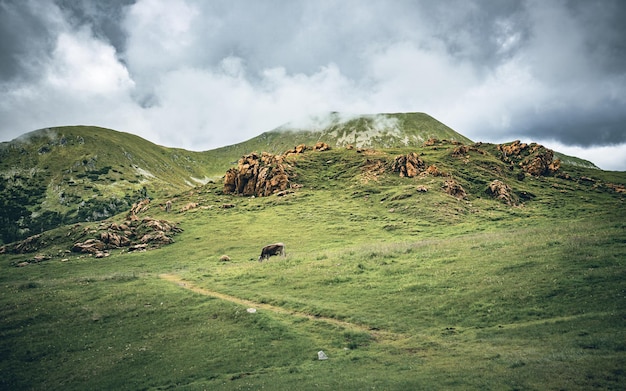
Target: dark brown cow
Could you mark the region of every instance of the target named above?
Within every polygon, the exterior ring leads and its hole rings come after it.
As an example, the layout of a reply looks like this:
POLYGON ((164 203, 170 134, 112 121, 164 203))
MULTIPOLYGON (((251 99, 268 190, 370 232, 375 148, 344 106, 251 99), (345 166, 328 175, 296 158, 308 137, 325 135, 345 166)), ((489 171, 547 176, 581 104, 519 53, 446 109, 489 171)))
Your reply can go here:
POLYGON ((264 247, 263 246, 261 254, 259 257, 259 262, 261 262, 266 259, 269 259, 270 256, 279 255, 285 257, 285 245, 282 243, 274 243, 276 244, 271 244, 264 247))

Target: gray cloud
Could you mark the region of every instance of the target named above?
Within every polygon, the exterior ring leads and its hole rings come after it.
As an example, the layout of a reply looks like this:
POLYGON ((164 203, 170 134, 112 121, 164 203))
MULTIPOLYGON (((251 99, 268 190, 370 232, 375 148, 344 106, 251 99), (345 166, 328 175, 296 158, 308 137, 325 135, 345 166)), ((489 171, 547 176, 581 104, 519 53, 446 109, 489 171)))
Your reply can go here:
POLYGON ((55 39, 61 17, 56 9, 44 3, 39 7, 32 1, 22 1, 18 2, 0 1, 0 51, 1 55, 0 68, 0 81, 4 83, 12 81, 18 82, 27 80, 36 76, 36 69, 46 62, 50 53, 54 49, 55 39))
MULTIPOLYGON (((0 1, 0 134, 5 140, 37 128, 68 124, 87 123, 132 132, 157 143, 198 150, 239 142, 284 123, 322 112, 370 113, 408 111, 425 111, 472 139, 497 142, 524 139, 542 140, 562 148, 575 148, 579 156, 602 157, 607 148, 626 156, 626 23, 626 6, 621 0, 587 1, 505 1, 495 0, 399 1, 361 0, 301 2, 283 1, 118 0, 105 2, 92 0, 0 1)), ((626 170, 626 161, 604 159, 607 168, 626 170)))
POLYGON ((86 25, 90 27, 95 37, 109 42, 120 53, 125 51, 126 35, 120 23, 127 7, 135 3, 135 0, 110 0, 104 1, 82 0, 56 0, 55 2, 64 14, 68 22, 75 28, 79 28, 86 25))

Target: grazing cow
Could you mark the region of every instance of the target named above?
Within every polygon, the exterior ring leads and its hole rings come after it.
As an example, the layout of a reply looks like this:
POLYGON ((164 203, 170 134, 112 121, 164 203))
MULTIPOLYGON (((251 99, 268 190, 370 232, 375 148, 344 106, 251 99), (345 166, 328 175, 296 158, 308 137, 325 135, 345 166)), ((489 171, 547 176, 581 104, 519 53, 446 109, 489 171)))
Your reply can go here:
POLYGON ((261 262, 266 259, 269 259, 270 256, 279 255, 285 257, 285 245, 282 243, 274 243, 276 244, 271 244, 264 247, 263 246, 261 254, 259 257, 258 261, 261 262))

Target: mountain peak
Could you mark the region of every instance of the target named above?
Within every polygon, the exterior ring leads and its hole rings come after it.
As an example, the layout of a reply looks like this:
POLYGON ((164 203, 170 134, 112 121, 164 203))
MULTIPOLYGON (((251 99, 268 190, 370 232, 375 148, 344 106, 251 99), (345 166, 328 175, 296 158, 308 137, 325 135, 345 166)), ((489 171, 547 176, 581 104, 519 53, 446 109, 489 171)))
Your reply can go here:
POLYGON ((334 147, 343 147, 349 145, 362 148, 388 148, 414 146, 420 146, 427 140, 432 138, 458 141, 465 144, 473 143, 470 139, 460 134, 434 118, 424 113, 397 113, 355 114, 336 112, 331 112, 307 116, 284 124, 274 129, 248 141, 254 147, 249 150, 257 148, 278 154, 300 143, 313 144, 318 141, 323 141, 334 147))

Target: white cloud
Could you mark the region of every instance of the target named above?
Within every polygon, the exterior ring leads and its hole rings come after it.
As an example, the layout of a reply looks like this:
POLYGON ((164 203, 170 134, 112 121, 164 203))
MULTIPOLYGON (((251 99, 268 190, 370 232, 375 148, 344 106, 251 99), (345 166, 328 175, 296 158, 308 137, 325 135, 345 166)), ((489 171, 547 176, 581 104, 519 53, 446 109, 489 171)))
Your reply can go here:
POLYGON ((58 37, 56 47, 52 55, 51 63, 46 76, 46 81, 51 88, 62 90, 67 89, 69 93, 77 93, 82 94, 84 98, 91 95, 126 94, 134 85, 125 67, 116 58, 114 49, 101 41, 94 39, 85 28, 72 34, 63 31, 58 37))
MULTIPOLYGON (((0 42, 13 51, 5 56, 17 60, 0 64, 0 76, 7 74, 8 80, 0 79, 0 133, 14 136, 36 128, 70 124, 91 124, 129 131, 163 145, 203 150, 239 142, 290 121, 329 111, 370 114, 384 112, 425 111, 473 140, 501 142, 527 138, 558 140, 564 145, 620 145, 626 140, 626 74, 621 44, 620 3, 608 0, 601 4, 527 1, 486 3, 471 1, 378 3, 362 1, 270 4, 254 2, 179 0, 140 0, 125 8, 122 1, 87 14, 105 19, 92 23, 85 16, 78 25, 67 12, 50 2, 41 13, 33 2, 11 4, 12 19, 0 15, 0 21, 19 20, 20 34, 12 36, 38 40, 36 45, 14 44, 0 36, 0 42), (105 20, 120 23, 104 34, 105 20), (47 42, 40 42, 47 32, 47 42)), ((620 164, 617 158, 606 164, 620 164)))
POLYGON ((626 144, 592 147, 569 146, 556 141, 550 140, 545 141, 539 140, 533 140, 549 148, 567 155, 584 159, 590 161, 603 170, 623 171, 626 166, 626 144))

